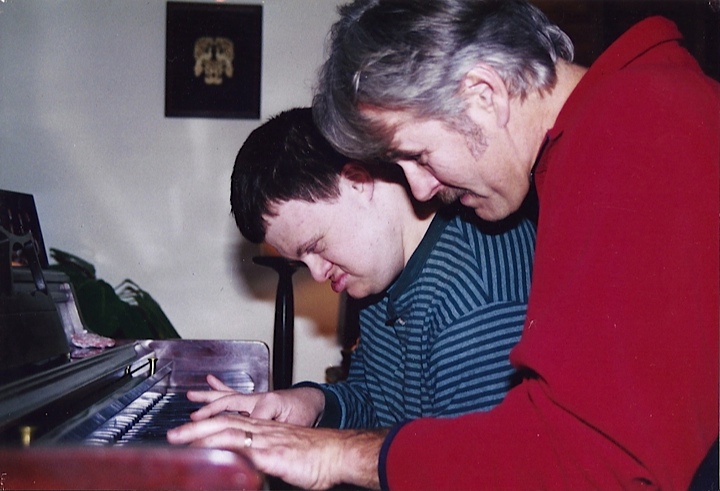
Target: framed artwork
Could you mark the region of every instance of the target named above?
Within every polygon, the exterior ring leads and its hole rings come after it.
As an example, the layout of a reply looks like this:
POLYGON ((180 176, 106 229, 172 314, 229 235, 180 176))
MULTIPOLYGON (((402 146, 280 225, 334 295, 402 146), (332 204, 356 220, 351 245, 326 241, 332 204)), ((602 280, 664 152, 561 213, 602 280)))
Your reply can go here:
POLYGON ((252 5, 206 3, 167 2, 166 31, 165 117, 178 117, 260 119, 261 56, 262 46, 262 5, 252 5))

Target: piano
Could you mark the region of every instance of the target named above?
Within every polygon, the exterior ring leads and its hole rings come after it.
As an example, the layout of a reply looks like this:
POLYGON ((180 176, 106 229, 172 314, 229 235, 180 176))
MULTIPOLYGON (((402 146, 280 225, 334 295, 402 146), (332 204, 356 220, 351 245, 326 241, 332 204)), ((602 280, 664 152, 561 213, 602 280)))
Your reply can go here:
POLYGON ((168 339, 114 340, 89 332, 83 324, 69 279, 61 272, 43 269, 36 253, 37 241, 31 234, 15 235, 0 226, 0 489, 71 489, 204 490, 263 489, 265 480, 246 454, 239 452, 168 445, 165 436, 167 430, 190 420, 188 415, 200 405, 189 402, 184 394, 191 389, 208 389, 204 377, 211 372, 235 390, 247 393, 269 390, 269 349, 260 341, 233 341, 168 339), (24 255, 27 263, 19 267, 6 259, 24 255))
POLYGON ((263 479, 246 456, 235 452, 169 446, 164 439, 166 430, 189 420, 189 413, 198 406, 184 398, 188 389, 205 387, 204 374, 213 372, 232 387, 243 392, 267 390, 268 351, 263 343, 248 341, 173 340, 144 340, 118 344, 94 355, 76 359, 5 384, 0 390, 0 489, 262 489, 263 479))

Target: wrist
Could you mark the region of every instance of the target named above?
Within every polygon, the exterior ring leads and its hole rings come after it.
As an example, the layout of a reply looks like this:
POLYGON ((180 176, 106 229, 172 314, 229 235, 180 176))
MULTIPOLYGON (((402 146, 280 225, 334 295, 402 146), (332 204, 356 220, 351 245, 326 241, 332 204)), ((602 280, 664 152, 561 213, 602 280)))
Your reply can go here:
POLYGON ((324 413, 325 403, 325 394, 320 385, 309 382, 302 382, 293 386, 291 390, 296 394, 298 400, 302 401, 302 405, 305 409, 304 425, 311 427, 317 427, 324 413))
POLYGON ((293 388, 311 388, 323 392, 322 401, 319 401, 315 407, 317 410, 316 418, 310 426, 314 428, 333 428, 337 429, 341 428, 342 416, 342 409, 337 395, 334 391, 329 389, 327 384, 318 384, 314 382, 307 382, 301 382, 293 386, 293 388))
POLYGON ((378 466, 380 451, 385 438, 388 433, 389 429, 378 429, 376 430, 351 430, 342 431, 343 437, 338 454, 339 462, 337 467, 343 471, 342 482, 348 483, 371 489, 380 489, 378 466))

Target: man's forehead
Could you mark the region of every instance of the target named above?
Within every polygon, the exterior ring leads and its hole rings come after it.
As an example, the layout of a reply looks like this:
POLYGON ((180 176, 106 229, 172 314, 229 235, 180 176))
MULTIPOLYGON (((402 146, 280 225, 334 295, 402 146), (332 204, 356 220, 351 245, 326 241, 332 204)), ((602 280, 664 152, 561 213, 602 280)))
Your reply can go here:
POLYGON ((268 214, 263 215, 263 218, 268 225, 272 222, 275 223, 296 220, 300 216, 306 214, 310 206, 317 204, 301 199, 290 199, 292 200, 280 201, 276 201, 268 203, 268 214))
POLYGON ((359 112, 366 118, 370 120, 383 125, 389 130, 397 130, 397 127, 402 124, 413 119, 412 115, 407 111, 396 109, 381 108, 376 106, 366 106, 359 112))
POLYGON ((263 219, 266 225, 266 240, 275 247, 280 248, 292 238, 297 236, 297 231, 300 225, 297 220, 298 215, 302 216, 300 207, 295 206, 295 202, 300 200, 289 200, 291 201, 273 202, 268 205, 269 214, 263 215, 263 219))
POLYGON ((312 202, 297 199, 274 203, 268 207, 273 215, 263 215, 266 225, 266 241, 280 251, 282 255, 294 258, 299 256, 309 244, 316 240, 319 233, 319 223, 309 212, 328 203, 324 201, 312 202))
POLYGON ((282 225, 278 226, 275 222, 268 230, 266 237, 266 242, 278 251, 278 253, 284 257, 291 259, 296 259, 300 257, 304 251, 310 239, 306 240, 303 236, 293 233, 293 229, 287 227, 282 225))
POLYGON ((387 153, 397 150, 396 135, 401 127, 414 119, 408 112, 400 110, 379 108, 375 106, 364 106, 360 113, 370 121, 383 136, 383 141, 387 149, 387 153))

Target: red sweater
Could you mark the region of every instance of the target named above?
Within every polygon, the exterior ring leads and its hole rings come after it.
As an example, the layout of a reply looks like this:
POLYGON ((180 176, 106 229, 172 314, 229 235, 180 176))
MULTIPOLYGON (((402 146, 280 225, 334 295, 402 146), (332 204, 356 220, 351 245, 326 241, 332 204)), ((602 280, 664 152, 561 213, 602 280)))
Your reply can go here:
POLYGON ((677 42, 681 35, 670 21, 657 17, 640 22, 609 48, 588 71, 569 98, 550 132, 535 173, 540 201, 540 213, 532 288, 523 337, 510 356, 514 364, 533 373, 493 411, 451 419, 419 419, 400 427, 387 438, 381 454, 380 478, 390 489, 515 490, 546 489, 687 489, 695 470, 718 435, 719 227, 720 89, 677 42))

